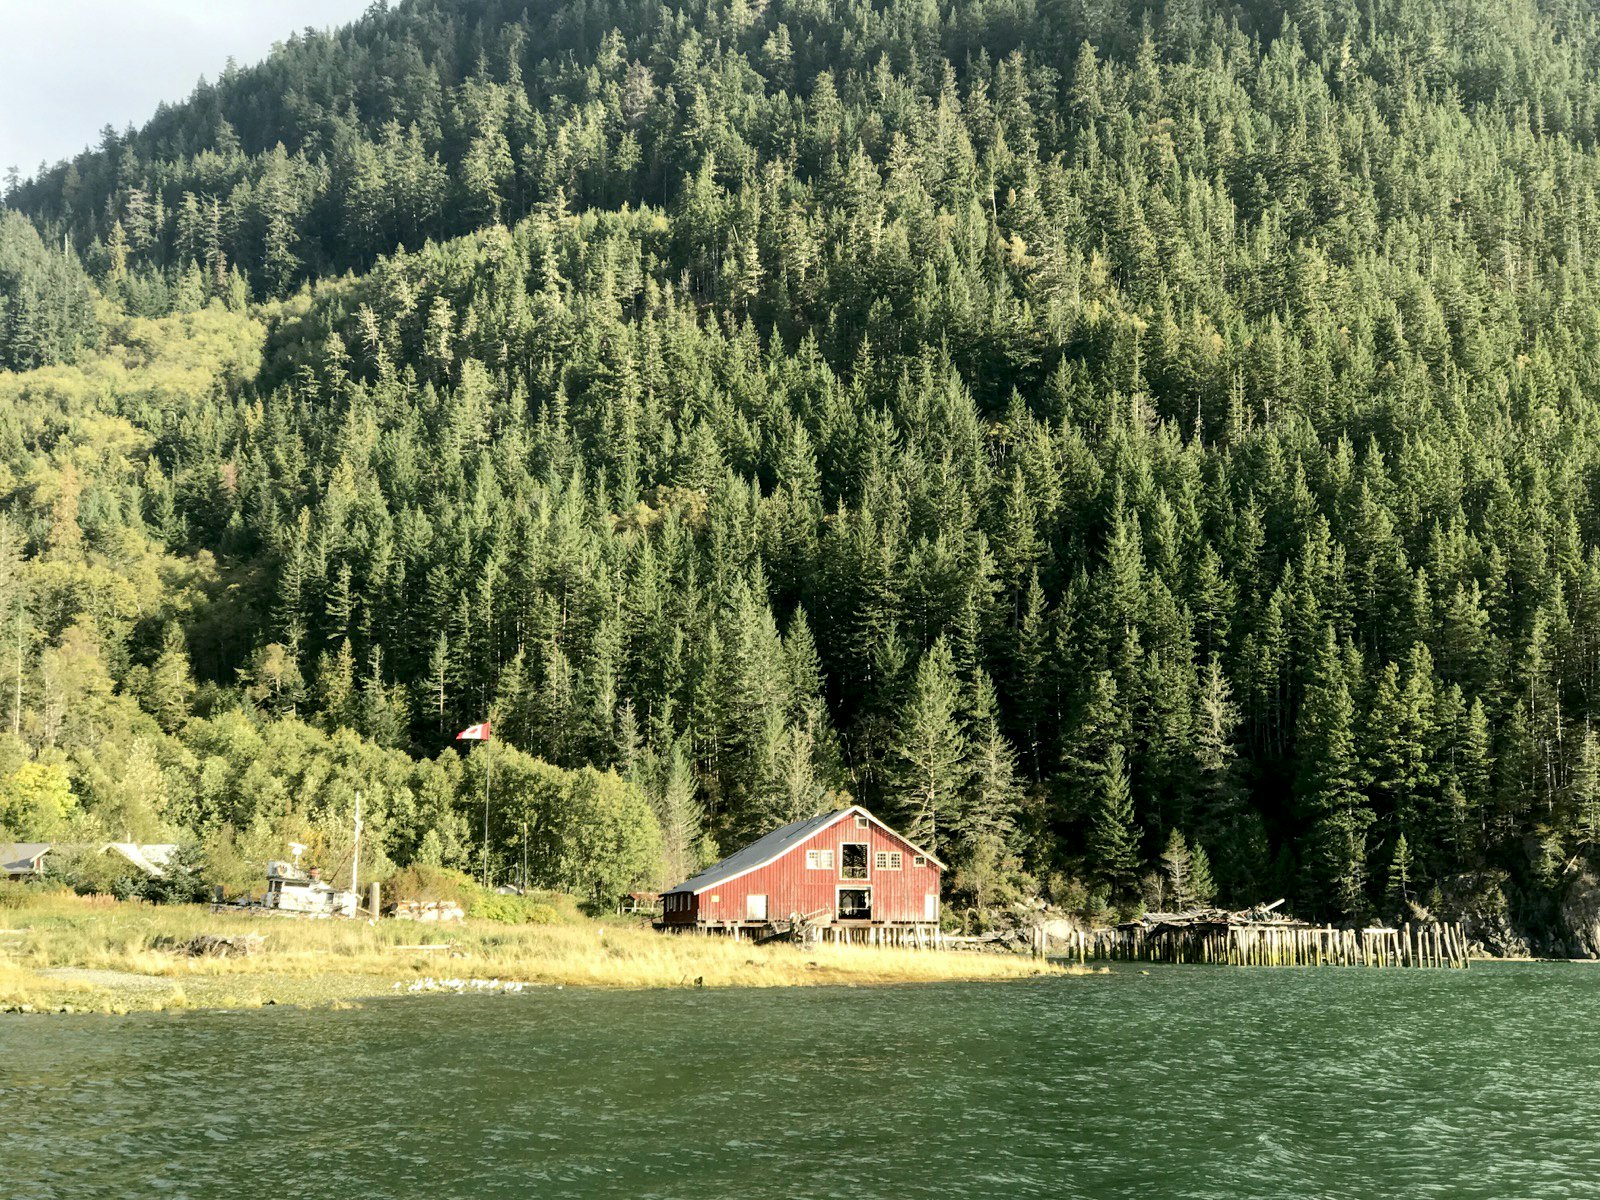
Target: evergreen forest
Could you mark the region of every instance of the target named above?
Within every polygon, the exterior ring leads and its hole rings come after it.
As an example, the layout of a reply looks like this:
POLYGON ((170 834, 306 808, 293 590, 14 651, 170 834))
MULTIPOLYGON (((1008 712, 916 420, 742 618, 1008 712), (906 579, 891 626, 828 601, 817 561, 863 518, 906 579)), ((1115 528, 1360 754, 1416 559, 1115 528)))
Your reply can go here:
POLYGON ((292 836, 336 857, 361 789, 376 875, 422 863, 536 880, 606 900, 637 884, 670 884, 775 825, 859 801, 944 859, 955 909, 1041 898, 1090 914, 1277 899, 1308 918, 1474 912, 1547 925, 1600 859, 1600 107, 1600 13, 1575 0, 406 0, 332 33, 306 31, 74 158, 7 178, 0 227, 0 830, 9 836, 183 841, 240 887, 292 836), (463 755, 453 735, 488 718, 496 741, 463 755), (484 861, 484 770, 495 783, 484 861))

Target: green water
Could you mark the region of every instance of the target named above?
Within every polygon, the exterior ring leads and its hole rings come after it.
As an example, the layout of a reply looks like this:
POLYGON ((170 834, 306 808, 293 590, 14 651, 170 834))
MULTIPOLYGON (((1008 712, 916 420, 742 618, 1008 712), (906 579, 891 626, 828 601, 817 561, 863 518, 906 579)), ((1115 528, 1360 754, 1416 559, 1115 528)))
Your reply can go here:
POLYGON ((273 1011, 101 1017, 0 1017, 0 1194, 10 1200, 164 1196, 193 1200, 572 1197, 1494 1197, 1600 1196, 1600 966, 1500 965, 1463 972, 1177 968, 1011 984, 828 990, 617 992, 551 990, 515 997, 386 999, 351 1012, 273 1011))

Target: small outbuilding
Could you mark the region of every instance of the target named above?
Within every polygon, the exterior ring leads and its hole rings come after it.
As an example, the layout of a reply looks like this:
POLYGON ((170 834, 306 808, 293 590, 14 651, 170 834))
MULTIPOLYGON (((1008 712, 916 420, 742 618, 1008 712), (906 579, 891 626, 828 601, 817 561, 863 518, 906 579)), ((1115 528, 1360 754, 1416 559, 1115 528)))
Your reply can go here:
POLYGON ((25 880, 37 877, 42 872, 44 860, 52 848, 51 843, 0 843, 0 877, 12 880, 25 880))
POLYGON ((860 805, 779 827, 662 895, 661 928, 674 931, 695 930, 760 935, 764 930, 831 927, 836 931, 862 931, 848 940, 896 942, 937 931, 940 914, 940 885, 944 865, 933 854, 913 844, 860 805))
POLYGON ((144 844, 128 842, 87 843, 6 843, 0 844, 0 877, 20 881, 39 878, 44 872, 47 858, 52 852, 58 855, 87 852, 116 855, 146 876, 161 877, 179 848, 176 844, 144 844))

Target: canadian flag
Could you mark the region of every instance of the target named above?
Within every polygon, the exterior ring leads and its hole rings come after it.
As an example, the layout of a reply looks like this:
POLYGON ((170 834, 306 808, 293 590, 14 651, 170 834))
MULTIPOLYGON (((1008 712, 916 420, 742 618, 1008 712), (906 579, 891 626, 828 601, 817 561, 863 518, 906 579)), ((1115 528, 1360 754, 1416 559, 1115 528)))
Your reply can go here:
POLYGON ((457 735, 455 740, 489 741, 492 737, 490 723, 486 721, 468 727, 457 735))

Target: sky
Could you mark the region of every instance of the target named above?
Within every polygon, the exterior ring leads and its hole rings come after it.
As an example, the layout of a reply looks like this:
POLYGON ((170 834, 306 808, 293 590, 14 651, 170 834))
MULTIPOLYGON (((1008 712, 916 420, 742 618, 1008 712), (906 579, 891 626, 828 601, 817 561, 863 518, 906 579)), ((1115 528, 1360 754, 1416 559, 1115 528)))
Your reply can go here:
POLYGON ((242 66, 264 59, 274 43, 305 27, 326 28, 347 24, 366 10, 371 0, 0 0, 0 153, 0 170, 16 164, 25 178, 34 174, 41 160, 53 163, 98 142, 103 126, 143 125, 161 100, 172 102, 188 97, 201 77, 216 79, 231 54, 242 66))

